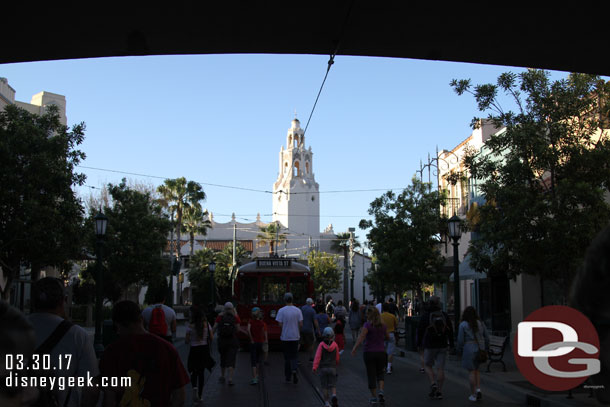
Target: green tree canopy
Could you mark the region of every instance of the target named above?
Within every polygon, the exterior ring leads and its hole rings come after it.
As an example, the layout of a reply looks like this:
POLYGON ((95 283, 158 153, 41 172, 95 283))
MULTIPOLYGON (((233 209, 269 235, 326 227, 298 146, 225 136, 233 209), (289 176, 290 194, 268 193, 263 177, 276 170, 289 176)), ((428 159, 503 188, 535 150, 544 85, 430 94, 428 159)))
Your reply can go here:
POLYGON ((311 251, 308 255, 308 264, 313 274, 314 288, 316 296, 324 298, 329 293, 335 292, 339 289, 341 282, 341 276, 338 265, 338 257, 339 256, 323 252, 311 251))
POLYGON ((84 184, 85 176, 75 172, 75 168, 86 155, 76 148, 84 141, 85 124, 81 123, 69 129, 60 123, 58 109, 50 105, 42 116, 30 113, 13 105, 7 105, 0 115, 0 266, 7 281, 6 288, 1 294, 5 297, 13 279, 23 265, 31 267, 33 280, 37 278, 40 268, 44 266, 55 266, 64 271, 70 270, 72 260, 80 258, 82 250, 81 231, 83 216, 83 207, 71 187, 84 184))
MULTIPOLYGON (((159 204, 147 193, 141 192, 128 187, 124 178, 119 185, 109 184, 107 188, 111 199, 111 206, 105 207, 103 211, 108 218, 108 225, 104 243, 103 256, 105 267, 104 285, 107 297, 112 300, 116 300, 127 287, 133 284, 145 285, 159 281, 159 276, 165 276, 169 267, 167 260, 161 258, 161 253, 167 243, 167 235, 170 229, 170 223, 163 213, 159 204)), ((91 252, 94 252, 96 241, 93 232, 93 218, 96 214, 92 212, 87 222, 88 239, 91 252)))
POLYGON ((499 76, 497 83, 472 86, 469 79, 450 83, 459 95, 466 93, 473 94, 481 112, 489 112, 488 118, 499 128, 506 128, 485 143, 486 153, 467 155, 465 162, 466 168, 478 185, 487 203, 478 208, 473 227, 481 238, 471 241, 470 251, 473 267, 480 271, 502 274, 512 277, 522 273, 530 273, 556 282, 567 289, 591 239, 610 219, 610 207, 605 198, 610 184, 610 145, 608 135, 610 85, 598 77, 584 74, 572 74, 566 79, 551 81, 548 72, 533 69, 519 74, 506 73, 499 76), (512 99, 514 110, 506 110, 500 105, 502 97, 512 99))
POLYGON ((398 195, 390 190, 372 202, 368 211, 375 218, 371 220, 361 220, 359 226, 363 229, 371 228, 366 237, 379 263, 378 275, 372 275, 371 279, 375 278, 379 290, 390 289, 397 292, 407 289, 419 289, 421 285, 442 279, 439 273, 443 263, 443 258, 438 250, 439 232, 443 229, 444 221, 440 216, 441 197, 437 191, 430 191, 429 187, 414 177, 411 184, 398 195), (379 287, 380 282, 384 283, 385 287, 379 287))

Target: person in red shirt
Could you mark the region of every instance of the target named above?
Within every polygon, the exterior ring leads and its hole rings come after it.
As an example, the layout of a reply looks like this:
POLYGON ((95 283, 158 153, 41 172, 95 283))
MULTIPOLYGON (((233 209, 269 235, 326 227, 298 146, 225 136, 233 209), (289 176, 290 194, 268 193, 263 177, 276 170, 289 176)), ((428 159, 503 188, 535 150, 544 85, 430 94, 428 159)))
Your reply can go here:
POLYGON ((185 387, 189 382, 189 377, 174 346, 158 336, 148 333, 144 328, 139 306, 131 301, 122 301, 115 304, 112 313, 112 319, 117 329, 119 339, 106 348, 100 361, 100 371, 102 377, 131 377, 131 383, 130 387, 104 387, 104 407, 123 405, 148 405, 152 407, 183 406, 185 401, 185 387))
POLYGON ((254 385, 258 384, 258 374, 257 367, 260 362, 263 351, 263 345, 268 342, 267 328, 266 324, 262 321, 263 316, 260 308, 254 307, 251 312, 252 314, 252 318, 248 323, 247 330, 251 342, 250 346, 252 373, 253 377, 250 384, 254 385))

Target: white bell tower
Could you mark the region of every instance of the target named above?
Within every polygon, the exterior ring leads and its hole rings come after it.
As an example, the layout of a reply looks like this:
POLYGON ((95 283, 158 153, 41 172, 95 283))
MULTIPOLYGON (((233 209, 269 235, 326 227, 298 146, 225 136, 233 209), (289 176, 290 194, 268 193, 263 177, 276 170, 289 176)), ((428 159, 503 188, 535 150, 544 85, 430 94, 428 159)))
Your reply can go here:
POLYGON ((304 234, 318 239, 320 232, 319 225, 320 219, 319 186, 316 182, 313 172, 313 154, 311 148, 305 149, 304 131, 300 126, 299 119, 292 119, 291 127, 288 131, 286 149, 282 146, 279 155, 279 172, 277 180, 273 186, 273 221, 278 221, 293 232, 304 234))

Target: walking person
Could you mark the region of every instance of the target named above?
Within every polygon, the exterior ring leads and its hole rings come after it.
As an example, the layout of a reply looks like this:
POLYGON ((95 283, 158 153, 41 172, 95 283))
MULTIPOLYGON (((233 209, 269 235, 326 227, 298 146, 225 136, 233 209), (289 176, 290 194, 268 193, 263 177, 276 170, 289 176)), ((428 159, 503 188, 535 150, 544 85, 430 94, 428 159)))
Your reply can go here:
POLYGON ((384 376, 387 360, 387 356, 384 345, 384 341, 389 339, 386 326, 382 323, 380 315, 375 307, 370 307, 367 316, 367 321, 364 325, 360 334, 352 350, 352 356, 354 356, 358 347, 364 340, 364 350, 363 354, 367 375, 369 389, 372 397, 369 401, 372 405, 385 402, 384 385, 384 376))
POLYGON ((336 318, 340 318, 341 316, 344 320, 347 316, 347 309, 344 307, 342 299, 337 302, 337 306, 334 309, 334 317, 336 318))
POLYGON ((165 293, 161 291, 155 295, 155 303, 142 311, 142 315, 144 323, 144 327, 151 333, 159 336, 172 343, 176 333, 176 314, 173 309, 165 305, 165 293))
POLYGON ((209 323, 205 314, 198 306, 192 306, 191 313, 190 324, 186 327, 185 342, 186 345, 190 345, 187 363, 187 369, 190 374, 192 389, 194 403, 200 403, 204 384, 204 375, 205 369, 211 370, 216 362, 211 358, 210 351, 210 346, 213 339, 212 328, 209 323))
POLYGON ((314 345, 316 337, 320 336, 320 332, 317 319, 316 318, 316 313, 312 305, 314 300, 308 297, 305 305, 300 308, 303 316, 303 324, 301 330, 301 338, 303 349, 307 352, 310 362, 313 362, 314 352, 314 345))
POLYGON ((339 351, 337 343, 333 340, 335 335, 331 327, 326 327, 322 333, 323 340, 319 345, 316 351, 313 366, 314 374, 319 368, 319 374, 325 403, 325 407, 329 407, 332 403, 332 407, 338 407, 338 401, 336 391, 337 372, 336 368, 339 363, 340 359, 339 351), (329 392, 331 392, 332 396, 329 403, 329 392))
POLYGON ((398 326, 398 322, 396 316, 391 311, 391 307, 390 303, 384 303, 382 306, 383 313, 380 316, 383 324, 385 324, 387 328, 388 339, 385 343, 386 351, 388 359, 386 373, 391 375, 393 372, 392 361, 393 363, 393 354, 395 349, 396 343, 395 333, 398 326))
POLYGON ((423 337, 422 344, 424 351, 424 368, 430 382, 430 388, 429 397, 433 399, 442 399, 442 389, 444 381, 444 368, 447 354, 448 346, 453 348, 454 344, 453 335, 453 330, 448 315, 441 308, 439 296, 434 296, 430 298, 429 307, 422 317, 418 327, 418 335, 423 337), (437 370, 436 375, 433 369, 434 366, 437 370))
POLYGON ((326 327, 330 326, 331 322, 330 318, 326 312, 323 304, 318 304, 316 307, 316 316, 315 316, 318 326, 318 333, 317 338, 318 344, 322 339, 321 334, 326 327))
POLYGON ((337 344, 339 348, 339 353, 342 354, 344 350, 345 344, 345 338, 344 333, 345 325, 346 323, 344 318, 342 317, 337 317, 335 321, 335 326, 334 330, 335 334, 335 341, 337 344))
POLYGON ((157 335, 151 334, 144 329, 142 318, 139 306, 134 302, 125 300, 114 304, 112 311, 112 320, 117 330, 119 339, 110 344, 105 350, 99 363, 101 377, 130 377, 130 387, 119 387, 107 386, 102 389, 104 393, 104 406, 130 406, 173 407, 184 406, 186 386, 189 382, 188 374, 185 370, 176 348, 171 344, 157 335))
POLYGON ((469 306, 464 309, 459 327, 457 339, 457 353, 462 355, 462 366, 468 370, 469 382, 471 394, 468 399, 473 402, 482 399, 482 395, 480 387, 480 376, 479 365, 486 360, 489 343, 489 336, 484 323, 480 320, 475 307, 469 306), (482 353, 483 357, 478 356, 482 353))
POLYGON ((218 381, 223 384, 226 379, 229 386, 234 385, 233 378, 237 353, 239 346, 237 335, 241 321, 239 317, 236 313, 233 305, 230 301, 224 304, 224 311, 216 318, 213 330, 218 335, 218 348, 220 356, 221 376, 218 381), (225 373, 228 373, 228 380, 226 378, 225 373))
POLYGON ((360 332, 361 324, 361 315, 360 308, 358 300, 354 299, 351 304, 348 316, 348 322, 351 330, 352 342, 355 343, 358 336, 360 332))
POLYGON ((252 385, 258 384, 258 366, 261 362, 263 357, 263 348, 264 344, 268 343, 268 336, 267 327, 261 318, 263 318, 262 313, 259 307, 254 307, 251 312, 252 316, 251 320, 248 323, 247 330, 250 340, 251 365, 252 369, 252 379, 250 383, 252 385))
POLYGON ((293 305, 293 295, 289 292, 284 295, 285 306, 280 309, 277 314, 276 319, 281 328, 280 341, 281 339, 284 355, 284 370, 286 382, 290 382, 291 377, 294 384, 298 383, 297 369, 298 367, 298 348, 300 337, 300 332, 303 322, 303 315, 300 309, 293 305))

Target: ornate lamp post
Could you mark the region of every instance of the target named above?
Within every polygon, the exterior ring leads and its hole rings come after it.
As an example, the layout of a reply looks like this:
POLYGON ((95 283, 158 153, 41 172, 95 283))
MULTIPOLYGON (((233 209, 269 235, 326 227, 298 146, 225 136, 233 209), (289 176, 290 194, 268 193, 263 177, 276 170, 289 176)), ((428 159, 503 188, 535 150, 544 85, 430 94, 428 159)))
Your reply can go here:
POLYGON ((100 357, 104 349, 103 345, 102 332, 103 310, 103 291, 102 252, 102 241, 106 233, 108 218, 101 212, 94 217, 95 223, 95 232, 97 239, 96 245, 97 253, 97 258, 96 293, 96 302, 95 306, 96 310, 95 325, 94 348, 97 356, 100 357))
POLYGON ((457 334, 457 330, 460 320, 460 290, 459 267, 459 256, 458 252, 459 240, 461 236, 461 220, 456 214, 448 220, 448 230, 449 236, 452 240, 453 250, 454 276, 454 303, 455 331, 457 334))

